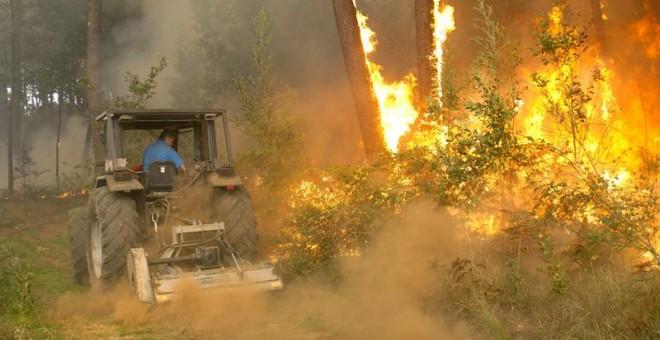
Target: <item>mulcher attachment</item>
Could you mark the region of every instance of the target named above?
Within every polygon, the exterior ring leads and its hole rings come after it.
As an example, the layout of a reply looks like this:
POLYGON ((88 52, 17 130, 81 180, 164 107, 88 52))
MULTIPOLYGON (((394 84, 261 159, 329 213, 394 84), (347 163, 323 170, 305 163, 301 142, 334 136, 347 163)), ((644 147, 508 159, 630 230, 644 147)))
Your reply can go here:
POLYGON ((173 295, 181 288, 184 282, 195 281, 202 288, 217 289, 221 288, 266 291, 283 289, 283 284, 277 267, 267 262, 253 264, 238 257, 229 243, 224 240, 224 223, 203 224, 193 220, 191 225, 173 226, 172 231, 172 243, 160 252, 160 257, 156 259, 149 259, 143 248, 132 248, 127 255, 127 266, 130 286, 132 291, 141 302, 153 303, 171 300, 173 295), (207 238, 199 237, 210 233, 214 234, 213 238, 207 238))

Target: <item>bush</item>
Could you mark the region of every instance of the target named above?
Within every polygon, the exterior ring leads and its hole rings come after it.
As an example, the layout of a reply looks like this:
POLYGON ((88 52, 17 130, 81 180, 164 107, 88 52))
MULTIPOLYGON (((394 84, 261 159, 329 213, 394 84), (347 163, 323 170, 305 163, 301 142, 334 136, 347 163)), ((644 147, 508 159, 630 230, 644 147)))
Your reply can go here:
POLYGON ((0 248, 0 334, 13 339, 29 339, 38 336, 43 337, 50 333, 44 326, 40 313, 33 299, 32 290, 32 279, 33 275, 30 271, 29 266, 26 265, 17 257, 12 256, 6 246, 2 245, 0 248))
MULTIPOLYGON (((346 256, 358 256, 367 251, 380 217, 390 216, 416 198, 431 198, 465 220, 468 234, 492 239, 492 243, 503 242, 504 246, 482 249, 490 258, 458 259, 450 265, 441 265, 435 291, 428 296, 432 309, 462 320, 467 319, 492 336, 502 338, 651 338, 660 335, 658 302, 660 229, 657 222, 658 210, 656 187, 660 166, 660 156, 642 150, 635 170, 628 173, 629 181, 623 185, 613 170, 620 167, 625 154, 603 156, 587 146, 590 136, 606 141, 613 139, 607 133, 616 129, 604 128, 596 131, 586 112, 596 87, 604 79, 599 72, 593 72, 589 81, 583 84, 576 75, 584 47, 583 29, 564 23, 551 24, 539 19, 537 55, 544 66, 568 71, 553 78, 532 72, 532 80, 545 104, 544 111, 563 135, 561 141, 545 141, 523 135, 514 128, 523 91, 514 71, 521 62, 501 27, 491 19, 492 10, 480 1, 478 27, 484 35, 476 40, 482 49, 472 70, 471 96, 458 116, 473 116, 477 121, 456 120, 449 126, 441 117, 449 110, 435 103, 422 118, 421 127, 407 149, 354 169, 338 169, 292 187, 290 200, 291 214, 278 236, 274 256, 280 260, 286 274, 296 277, 318 276, 336 283, 340 281, 339 261, 346 256), (646 258, 638 273, 614 268, 612 255, 632 250, 646 258), (498 247, 512 250, 515 260, 490 253, 498 247), (551 83, 561 88, 558 96, 548 90, 551 83)), ((461 110, 454 105, 462 100, 453 98, 452 110, 461 110)))
POLYGON ((277 246, 273 255, 279 259, 284 271, 290 276, 320 276, 336 283, 340 279, 338 269, 339 260, 347 256, 359 256, 368 244, 372 236, 378 229, 376 221, 386 212, 397 212, 405 203, 418 196, 419 192, 413 187, 405 174, 396 170, 399 166, 394 158, 388 157, 372 164, 366 164, 355 169, 335 169, 334 173, 322 174, 315 182, 304 181, 294 189, 290 201, 291 214, 276 238, 277 246))

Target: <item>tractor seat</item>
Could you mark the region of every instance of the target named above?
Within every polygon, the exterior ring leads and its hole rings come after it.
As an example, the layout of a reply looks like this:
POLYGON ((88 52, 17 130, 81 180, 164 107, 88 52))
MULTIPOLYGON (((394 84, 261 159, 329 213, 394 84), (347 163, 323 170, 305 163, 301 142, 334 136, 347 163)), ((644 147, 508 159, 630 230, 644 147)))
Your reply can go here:
POLYGON ((174 162, 170 161, 155 161, 149 164, 149 169, 146 173, 145 189, 149 192, 171 192, 175 182, 176 170, 174 162))

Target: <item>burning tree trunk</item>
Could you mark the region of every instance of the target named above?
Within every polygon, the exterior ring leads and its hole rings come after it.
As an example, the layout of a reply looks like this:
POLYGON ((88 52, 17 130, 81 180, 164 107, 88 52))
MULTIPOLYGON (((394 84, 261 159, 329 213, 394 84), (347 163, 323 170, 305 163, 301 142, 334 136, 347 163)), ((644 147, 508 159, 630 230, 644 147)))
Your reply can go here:
POLYGON ((416 31, 417 53, 418 75, 418 102, 419 112, 425 112, 425 102, 431 94, 433 86, 433 80, 435 77, 435 70, 432 64, 431 58, 433 51, 433 30, 432 26, 433 16, 433 0, 415 0, 415 23, 416 31))
POLYGON ((366 60, 360 35, 360 31, 356 15, 356 10, 352 0, 333 0, 334 12, 345 64, 354 99, 367 159, 373 160, 386 152, 383 135, 380 125, 379 108, 366 60))
POLYGON ((21 69, 21 52, 20 45, 23 15, 23 5, 22 0, 10 0, 11 14, 11 91, 7 124, 8 130, 8 153, 7 157, 8 177, 7 191, 9 196, 12 197, 14 192, 14 178, 13 174, 14 168, 14 159, 15 155, 20 155, 22 151, 21 134, 20 134, 22 118, 22 99, 23 89, 21 69))
POLYGON ((605 33, 605 28, 600 0, 590 0, 592 12, 592 19, 594 23, 595 31, 595 35, 600 47, 601 53, 606 54, 607 52, 607 47, 605 33))
POLYGON ((104 158, 99 131, 94 128, 94 118, 103 107, 100 89, 101 82, 100 61, 100 41, 101 7, 101 0, 88 0, 88 19, 87 42, 87 59, 86 63, 87 77, 87 94, 89 119, 88 136, 91 140, 96 160, 104 158))

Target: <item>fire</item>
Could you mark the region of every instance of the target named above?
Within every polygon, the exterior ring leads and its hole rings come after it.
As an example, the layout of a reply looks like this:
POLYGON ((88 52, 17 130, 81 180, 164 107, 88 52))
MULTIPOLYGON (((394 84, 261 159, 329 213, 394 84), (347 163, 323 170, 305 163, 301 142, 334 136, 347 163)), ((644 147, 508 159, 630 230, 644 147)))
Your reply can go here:
MULTIPOLYGON (((551 65, 536 72, 547 81, 542 89, 543 95, 536 95, 525 100, 530 103, 525 110, 519 108, 522 118, 525 135, 537 139, 542 139, 558 147, 565 146, 574 138, 580 139, 580 146, 572 150, 574 158, 578 158, 599 155, 610 154, 614 151, 622 151, 630 147, 628 139, 621 131, 621 123, 617 117, 621 110, 617 102, 612 84, 614 76, 613 72, 602 59, 597 57, 589 61, 567 60, 561 65, 551 65), (592 99, 584 104, 584 117, 570 117, 578 114, 571 105, 565 82, 569 80, 579 82, 585 89, 590 83, 594 83, 594 92, 590 94, 592 99), (575 127, 567 125, 576 125, 589 126, 585 131, 577 130, 569 131, 575 127)), ((563 34, 562 20, 563 16, 563 7, 555 6, 548 15, 551 35, 563 34)), ((612 161, 612 159, 598 159, 602 161, 612 161)), ((611 171, 620 171, 615 168, 611 171)))
POLYGON ((601 109, 601 116, 604 121, 609 121, 610 118, 613 111, 615 112, 619 110, 614 93, 611 82, 612 82, 612 71, 607 68, 602 60, 598 59, 597 63, 603 78, 602 87, 601 100, 602 98, 601 109))
POLYGON ((76 191, 72 191, 62 192, 58 194, 52 196, 52 197, 61 199, 65 199, 78 196, 87 195, 91 193, 91 189, 89 188, 83 188, 81 189, 76 191))
POLYGON ((635 23, 633 28, 637 36, 636 38, 641 42, 645 50, 646 55, 651 59, 656 60, 660 54, 660 25, 655 18, 651 14, 647 14, 646 16, 636 23, 635 23))
MULTIPOLYGON (((398 150, 399 139, 410 130, 410 126, 415 122, 419 114, 413 103, 414 98, 413 93, 417 80, 411 72, 401 80, 393 82, 387 82, 382 75, 382 66, 370 60, 371 55, 376 49, 377 42, 374 31, 370 29, 367 23, 368 18, 357 10, 357 18, 366 61, 374 88, 379 107, 382 127, 387 148, 394 153, 398 150)), ((438 68, 437 91, 441 93, 440 77, 442 65, 442 44, 446 39, 448 32, 454 29, 453 10, 452 6, 447 6, 440 12, 439 0, 434 0, 434 28, 435 36, 434 59, 438 68)))
POLYGON ((603 174, 603 179, 607 182, 610 187, 620 187, 626 184, 630 177, 630 173, 625 169, 619 169, 617 174, 612 175, 609 171, 605 171, 603 174))
MULTIPOLYGON (((601 58, 596 49, 586 47, 584 51, 564 51, 572 57, 580 53, 580 58, 567 57, 562 65, 552 64, 534 68, 546 80, 541 93, 530 90, 520 99, 516 100, 515 110, 519 115, 515 127, 521 130, 522 135, 547 142, 561 153, 555 157, 547 155, 547 161, 567 169, 562 175, 574 176, 571 169, 591 166, 606 183, 606 189, 614 197, 630 190, 638 179, 636 169, 640 162, 637 155, 629 151, 638 146, 643 134, 639 134, 640 117, 645 117, 642 104, 629 105, 629 101, 641 101, 625 91, 623 80, 618 79, 611 60, 601 58), (587 98, 577 104, 572 96, 577 90, 587 98)), ((369 28, 366 16, 358 11, 357 16, 366 62, 375 91, 387 146, 391 152, 397 152, 400 138, 407 133, 420 114, 413 105, 413 90, 416 84, 416 78, 410 73, 400 81, 387 82, 382 75, 383 67, 372 60, 377 44, 375 32, 369 28)), ((441 0, 434 0, 433 17, 434 51, 430 57, 437 73, 434 92, 439 99, 442 95, 443 46, 450 32, 454 31, 453 7, 440 5, 441 0)), ((632 37, 638 39, 650 59, 657 59, 660 43, 660 27, 651 15, 633 25, 632 37)), ((422 128, 407 140, 407 147, 426 147, 442 152, 432 147, 447 145, 447 134, 454 131, 451 126, 446 126, 432 122, 421 122, 429 125, 427 130, 422 128)), ((468 227, 487 237, 499 232, 504 223, 497 218, 498 214, 492 212, 471 214, 468 218, 468 227)), ((556 6, 546 15, 549 25, 547 34, 557 36, 568 34, 563 6, 556 6)), ((600 224, 600 208, 596 204, 586 207, 576 215, 589 223, 600 224)), ((313 192, 331 201, 335 198, 331 192, 318 192, 319 188, 303 182, 298 193, 302 198, 313 192)), ((499 190, 496 183, 488 183, 484 190, 495 192, 499 190)), ((518 176, 524 181, 527 175, 522 169, 518 176)), ((546 179, 557 174, 547 172, 546 179)), ((621 72, 624 79, 627 75, 621 72)))
POLYGON ((382 66, 370 60, 370 55, 375 51, 376 43, 375 32, 369 28, 367 22, 368 18, 357 10, 357 18, 360 29, 361 38, 367 64, 378 102, 382 126, 387 147, 392 152, 396 152, 398 147, 398 142, 401 136, 408 132, 412 123, 417 119, 418 113, 413 104, 413 90, 416 85, 416 79, 412 73, 408 74, 404 79, 389 84, 384 78, 381 72, 382 66))
MULTIPOLYGON (((560 79, 567 79, 571 71, 567 68, 562 67, 557 70, 550 70, 542 74, 548 81, 545 88, 548 94, 547 98, 540 96, 535 97, 530 100, 529 112, 524 112, 521 105, 517 108, 518 112, 523 112, 523 122, 525 135, 538 139, 543 139, 556 145, 561 145, 568 138, 566 131, 562 132, 560 127, 551 125, 553 120, 548 115, 550 107, 554 107, 555 113, 569 112, 569 108, 564 100, 565 94, 562 89, 560 79)), ((586 112, 586 118, 593 127, 586 137, 584 146, 585 150, 593 153, 606 148, 614 148, 622 150, 629 146, 624 136, 614 145, 602 145, 606 142, 604 134, 620 134, 617 129, 609 129, 605 131, 594 127, 617 127, 618 122, 616 115, 620 110, 612 85, 613 72, 609 69, 601 59, 596 59, 595 64, 601 79, 597 86, 598 90, 593 95, 593 101, 585 104, 586 112)), ((586 84, 590 73, 586 71, 580 78, 586 84)), ((555 121, 569 118, 562 118, 554 117, 555 121)))
POLYGON ((441 11, 440 0, 434 0, 433 16, 434 20, 433 26, 434 28, 434 49, 432 58, 435 63, 437 73, 436 86, 437 93, 439 97, 442 97, 442 86, 441 82, 442 78, 443 45, 446 40, 449 33, 455 29, 455 24, 453 16, 454 12, 454 8, 451 6, 444 6, 441 11))
POLYGON ((548 15, 553 25, 552 25, 551 29, 553 34, 555 34, 559 31, 562 18, 563 18, 563 9, 559 6, 554 6, 551 11, 548 15))
POLYGON ((601 19, 605 21, 609 19, 605 12, 606 7, 606 3, 603 1, 599 1, 599 5, 601 10, 601 19))

